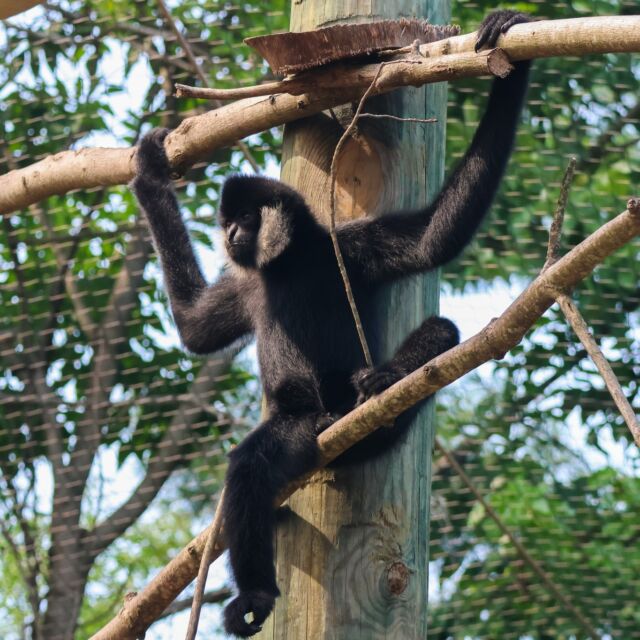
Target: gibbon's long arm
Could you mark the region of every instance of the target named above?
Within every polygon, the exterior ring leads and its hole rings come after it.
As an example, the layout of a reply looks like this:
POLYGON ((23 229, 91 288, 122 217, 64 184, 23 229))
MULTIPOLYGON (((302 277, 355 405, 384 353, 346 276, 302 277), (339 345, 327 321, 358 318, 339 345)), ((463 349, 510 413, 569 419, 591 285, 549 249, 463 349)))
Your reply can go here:
MULTIPOLYGON (((339 243, 345 257, 367 280, 375 282, 435 268, 455 258, 471 240, 489 209, 498 188, 513 145, 518 120, 528 85, 529 61, 518 62, 508 78, 494 80, 486 109, 469 148, 433 203, 423 210, 388 215, 347 223, 338 228, 339 243)), ((492 47, 504 27, 528 20, 527 16, 499 10, 488 17, 480 28, 478 44, 488 43, 492 47)))
POLYGON ((214 285, 208 286, 197 261, 187 229, 181 217, 176 197, 171 183, 169 166, 160 138, 166 136, 168 131, 158 131, 151 135, 159 139, 160 145, 147 138, 143 138, 137 152, 138 172, 131 186, 150 225, 155 247, 159 256, 174 318, 184 345, 190 351, 201 354, 216 352, 252 331, 252 326, 239 294, 239 284, 231 274, 223 274, 214 285))

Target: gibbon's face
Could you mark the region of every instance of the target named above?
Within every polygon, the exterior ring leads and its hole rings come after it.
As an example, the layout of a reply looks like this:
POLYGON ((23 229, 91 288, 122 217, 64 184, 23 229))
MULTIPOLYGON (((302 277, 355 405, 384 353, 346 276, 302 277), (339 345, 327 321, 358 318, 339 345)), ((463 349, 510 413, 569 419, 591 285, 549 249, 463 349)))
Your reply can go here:
POLYGON ((222 193, 218 218, 225 235, 225 245, 228 255, 234 263, 246 268, 262 268, 281 255, 290 243, 292 235, 292 215, 284 208, 290 192, 295 193, 280 182, 261 177, 235 176, 226 180, 222 193))
POLYGON ((256 254, 257 240, 260 227, 260 214, 254 210, 246 209, 234 212, 229 216, 220 215, 222 228, 225 235, 225 247, 229 256, 233 261, 242 266, 254 266, 256 254))

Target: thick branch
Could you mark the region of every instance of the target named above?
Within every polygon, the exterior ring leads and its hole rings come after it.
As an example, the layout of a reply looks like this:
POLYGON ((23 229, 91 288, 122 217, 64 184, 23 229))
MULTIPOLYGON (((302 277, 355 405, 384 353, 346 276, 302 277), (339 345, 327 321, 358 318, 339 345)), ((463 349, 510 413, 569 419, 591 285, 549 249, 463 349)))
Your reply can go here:
MULTIPOLYGON (((503 314, 475 336, 431 361, 379 395, 372 398, 341 419, 320 435, 318 443, 321 454, 321 465, 325 465, 377 428, 390 422, 406 409, 489 360, 502 357, 507 351, 517 345, 527 331, 554 302, 558 292, 572 289, 610 254, 640 234, 640 210, 633 209, 634 213, 625 211, 590 236, 568 254, 543 272, 507 309, 503 314)), ((144 590, 131 599, 113 620, 94 636, 92 640, 133 640, 142 635, 170 603, 196 576, 205 544, 211 532, 208 527, 172 560, 144 590)), ((297 488, 305 479, 288 488, 283 499, 297 488)), ((223 550, 220 542, 216 549, 218 556, 223 550)))
MULTIPOLYGON (((308 75, 308 83, 300 96, 284 94, 246 99, 186 120, 166 139, 167 152, 174 168, 180 172, 195 162, 207 158, 214 149, 230 145, 247 136, 359 98, 371 83, 379 65, 336 65, 308 75)), ((62 152, 26 167, 0 177, 0 214, 12 212, 49 196, 77 189, 128 183, 133 176, 135 148, 123 149, 88 149, 62 152)), ((640 16, 622 16, 537 22, 514 26, 499 42, 511 60, 559 55, 584 55, 596 53, 640 51, 640 16)), ((430 56, 417 65, 415 54, 407 53, 407 58, 412 64, 395 64, 385 69, 377 86, 377 92, 385 93, 402 86, 423 84, 491 74, 491 66, 501 55, 497 50, 475 54, 471 49, 476 36, 469 34, 427 45, 421 49, 430 56), (439 57, 430 57, 441 52, 448 53, 439 57)))

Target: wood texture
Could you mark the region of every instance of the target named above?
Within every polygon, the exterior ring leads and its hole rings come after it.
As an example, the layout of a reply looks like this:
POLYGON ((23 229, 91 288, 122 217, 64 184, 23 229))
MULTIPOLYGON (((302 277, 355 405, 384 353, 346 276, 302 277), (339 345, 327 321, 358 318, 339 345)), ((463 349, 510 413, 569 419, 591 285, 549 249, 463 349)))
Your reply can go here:
POLYGON ((402 18, 398 20, 390 20, 351 24, 340 24, 302 32, 291 32, 247 38, 244 42, 256 50, 269 64, 274 73, 286 75, 344 59, 365 56, 372 53, 386 49, 400 48, 416 41, 421 44, 427 43, 457 35, 459 31, 458 27, 432 25, 424 20, 402 18))
MULTIPOLYGON (((277 530, 278 582, 283 593, 259 637, 263 640, 407 638, 426 638, 429 494, 432 435, 432 406, 423 411, 403 445, 379 459, 358 468, 322 470, 288 501, 291 511, 277 530)), ((424 89, 371 99, 366 111, 408 117, 438 117, 437 124, 360 121, 357 137, 349 140, 338 159, 337 216, 343 220, 400 208, 421 206, 435 194, 442 180, 446 86, 441 84, 424 89)), ((285 130, 282 178, 303 192, 309 201, 316 203, 316 215, 326 223, 329 214, 330 162, 336 142, 353 115, 350 105, 334 111, 339 122, 326 113, 288 126, 285 130)), ((437 276, 415 278, 387 289, 378 298, 375 324, 378 340, 367 332, 376 363, 390 356, 403 338, 437 307, 437 276)), ((427 16, 433 21, 447 22, 444 3, 432 3, 432 13, 427 13, 428 2, 415 3, 404 0, 372 2, 364 11, 361 3, 305 1, 292 9, 292 28, 305 30, 343 19, 366 19, 406 15, 427 16)))

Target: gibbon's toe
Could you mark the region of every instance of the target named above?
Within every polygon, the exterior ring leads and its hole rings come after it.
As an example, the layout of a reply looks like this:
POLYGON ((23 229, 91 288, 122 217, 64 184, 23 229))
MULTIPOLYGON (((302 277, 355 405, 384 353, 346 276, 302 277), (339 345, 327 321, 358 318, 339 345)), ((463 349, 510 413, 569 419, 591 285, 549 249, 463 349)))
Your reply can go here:
POLYGON ((341 415, 332 413, 326 413, 320 415, 316 422, 315 427, 315 432, 317 436, 342 417, 341 415))
POLYGON ((358 405, 375 395, 377 395, 394 384, 402 378, 402 373, 392 368, 381 367, 379 368, 372 368, 360 370, 354 377, 354 383, 358 393, 358 405))

